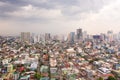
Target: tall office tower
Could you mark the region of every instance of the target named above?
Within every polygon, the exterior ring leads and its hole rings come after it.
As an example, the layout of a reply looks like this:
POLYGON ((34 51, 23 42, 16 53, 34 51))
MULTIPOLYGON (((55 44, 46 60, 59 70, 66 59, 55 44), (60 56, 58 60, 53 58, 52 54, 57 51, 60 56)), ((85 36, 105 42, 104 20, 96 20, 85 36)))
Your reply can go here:
POLYGON ((113 41, 113 31, 109 31, 107 32, 108 40, 109 42, 113 41))
POLYGON ((77 29, 77 33, 76 36, 77 40, 83 39, 82 38, 82 29, 78 28, 80 29, 77 29))
POLYGON ((45 41, 45 35, 44 34, 40 34, 40 41, 45 41))
POLYGON ((68 42, 73 43, 74 43, 75 36, 75 32, 70 32, 68 36, 68 42))
POLYGON ((50 33, 45 33, 45 41, 49 41, 51 38, 51 37, 50 33))
POLYGON ((30 32, 21 32, 21 40, 22 42, 26 42, 30 43, 30 37, 31 39, 30 34, 30 32))
POLYGON ((87 31, 84 31, 82 35, 83 39, 83 40, 87 39, 87 31))
POLYGON ((103 33, 100 34, 101 40, 105 41, 104 40, 106 39, 106 35, 103 33))
POLYGON ((40 34, 37 34, 33 36, 34 38, 34 43, 40 42, 40 34))

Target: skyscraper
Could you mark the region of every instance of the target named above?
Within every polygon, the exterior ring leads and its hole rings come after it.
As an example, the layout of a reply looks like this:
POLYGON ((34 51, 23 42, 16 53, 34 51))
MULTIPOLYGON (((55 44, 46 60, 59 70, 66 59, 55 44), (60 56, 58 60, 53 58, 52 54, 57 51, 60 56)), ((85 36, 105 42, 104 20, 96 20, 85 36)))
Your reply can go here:
POLYGON ((70 32, 70 34, 68 36, 68 42, 73 43, 74 43, 75 36, 75 32, 70 32))
POLYGON ((51 37, 50 33, 46 33, 45 36, 45 41, 48 41, 52 38, 51 37))
POLYGON ((37 34, 33 36, 34 40, 34 43, 39 42, 40 42, 40 34, 37 34))
POLYGON ((87 31, 84 31, 82 34, 83 40, 87 39, 87 31))
POLYGON ((21 40, 22 42, 26 42, 30 43, 30 32, 21 32, 21 40))
POLYGON ((108 40, 109 41, 111 41, 109 42, 113 41, 113 31, 109 31, 107 32, 108 40))
POLYGON ((83 39, 82 38, 82 29, 80 28, 76 30, 78 31, 75 32, 77 32, 76 36, 77 40, 83 39))
POLYGON ((106 35, 103 33, 101 33, 100 36, 101 36, 101 40, 103 40, 103 42, 106 38, 106 35))

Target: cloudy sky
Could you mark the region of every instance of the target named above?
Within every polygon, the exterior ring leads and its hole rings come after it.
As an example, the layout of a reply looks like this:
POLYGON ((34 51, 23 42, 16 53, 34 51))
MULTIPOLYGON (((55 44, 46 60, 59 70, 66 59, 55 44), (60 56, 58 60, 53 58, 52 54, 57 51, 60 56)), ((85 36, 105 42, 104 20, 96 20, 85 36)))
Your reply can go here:
POLYGON ((44 33, 48 32, 54 34, 66 34, 72 31, 74 31, 78 28, 81 28, 86 31, 90 34, 95 34, 104 33, 108 31, 108 30, 112 30, 115 32, 119 32, 120 30, 120 0, 0 0, 0 35, 18 35, 19 33, 24 31, 36 33, 44 33))

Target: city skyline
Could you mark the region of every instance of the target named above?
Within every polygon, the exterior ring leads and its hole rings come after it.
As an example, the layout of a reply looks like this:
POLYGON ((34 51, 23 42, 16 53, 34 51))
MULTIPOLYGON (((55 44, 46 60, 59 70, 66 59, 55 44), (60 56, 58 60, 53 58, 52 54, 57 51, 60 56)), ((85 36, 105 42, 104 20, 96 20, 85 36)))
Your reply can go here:
POLYGON ((67 34, 70 32, 72 32, 79 28, 81 28, 86 31, 87 31, 88 34, 96 34, 105 33, 109 30, 111 30, 115 33, 116 33, 120 32, 119 26, 120 26, 119 22, 120 18, 120 14, 119 16, 120 10, 120 1, 118 0, 94 0, 88 1, 90 0, 71 0, 67 1, 63 0, 39 0, 41 1, 35 0, 1 0, 0 3, 0 13, 1 11, 0 18, 0 35, 17 35, 21 32, 43 33, 62 34, 67 34))

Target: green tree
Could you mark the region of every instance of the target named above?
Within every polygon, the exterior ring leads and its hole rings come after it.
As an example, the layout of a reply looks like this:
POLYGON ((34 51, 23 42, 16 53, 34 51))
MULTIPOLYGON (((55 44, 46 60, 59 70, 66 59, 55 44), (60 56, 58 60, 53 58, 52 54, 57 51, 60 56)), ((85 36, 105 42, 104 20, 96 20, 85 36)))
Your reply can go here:
POLYGON ((111 76, 110 77, 109 75, 108 80, 117 80, 115 77, 111 76))
POLYGON ((38 80, 42 77, 41 76, 40 73, 37 73, 33 76, 38 80))
POLYGON ((101 77, 100 77, 96 80, 105 80, 101 77))

